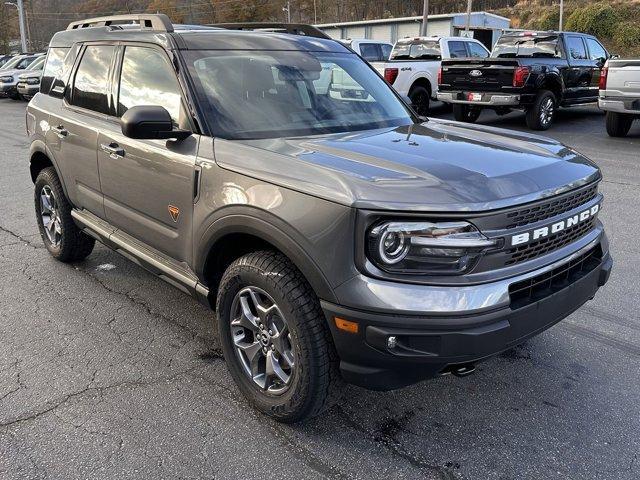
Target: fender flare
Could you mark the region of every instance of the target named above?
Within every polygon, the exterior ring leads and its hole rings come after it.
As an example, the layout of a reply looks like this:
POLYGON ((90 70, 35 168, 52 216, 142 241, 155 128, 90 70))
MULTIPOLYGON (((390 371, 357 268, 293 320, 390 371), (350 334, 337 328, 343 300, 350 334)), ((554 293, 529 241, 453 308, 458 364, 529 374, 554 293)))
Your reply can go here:
POLYGON ((337 303, 337 299, 329 281, 312 257, 301 247, 300 242, 295 239, 290 226, 278 218, 263 211, 258 212, 252 208, 245 206, 233 208, 230 213, 226 207, 224 216, 215 219, 207 228, 195 247, 194 264, 195 262, 197 276, 205 282, 204 273, 207 259, 218 241, 231 234, 249 234, 267 241, 283 253, 303 274, 319 298, 328 301, 337 303), (264 218, 258 218, 256 213, 260 214, 264 218))
POLYGON ((39 153, 45 155, 49 160, 53 166, 56 171, 57 176, 61 183, 65 194, 68 199, 69 197, 64 178, 61 174, 60 169, 56 161, 54 156, 52 155, 44 141, 41 139, 37 139, 31 142, 29 150, 29 164, 31 169, 31 165, 34 155, 39 153))

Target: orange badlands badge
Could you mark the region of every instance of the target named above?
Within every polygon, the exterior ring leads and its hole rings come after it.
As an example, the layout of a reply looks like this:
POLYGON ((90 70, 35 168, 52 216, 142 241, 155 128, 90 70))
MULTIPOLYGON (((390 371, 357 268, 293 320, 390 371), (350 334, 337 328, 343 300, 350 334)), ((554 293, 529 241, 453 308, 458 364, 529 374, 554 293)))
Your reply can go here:
POLYGON ((168 210, 174 222, 177 222, 180 212, 179 208, 172 205, 168 205, 168 210))

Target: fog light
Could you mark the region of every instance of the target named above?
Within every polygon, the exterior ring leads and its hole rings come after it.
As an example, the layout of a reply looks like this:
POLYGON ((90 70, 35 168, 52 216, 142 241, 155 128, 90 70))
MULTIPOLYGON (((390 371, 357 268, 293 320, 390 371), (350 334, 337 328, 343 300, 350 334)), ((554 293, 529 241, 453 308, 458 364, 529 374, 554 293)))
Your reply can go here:
POLYGON ((394 349, 397 345, 397 338, 394 336, 389 336, 387 340, 387 347, 390 349, 394 349))

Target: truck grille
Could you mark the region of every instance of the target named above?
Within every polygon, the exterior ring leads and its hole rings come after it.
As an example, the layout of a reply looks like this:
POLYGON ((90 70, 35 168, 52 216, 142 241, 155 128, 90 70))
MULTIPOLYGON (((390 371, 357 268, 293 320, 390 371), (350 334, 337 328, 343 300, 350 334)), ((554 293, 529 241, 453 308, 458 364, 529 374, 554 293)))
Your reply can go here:
POLYGON ((553 251, 571 243, 586 234, 594 228, 596 221, 596 216, 590 220, 567 230, 563 230, 554 235, 549 236, 529 244, 507 250, 508 260, 506 260, 505 265, 509 265, 533 259, 540 256, 553 251))
POLYGON ((510 229, 523 226, 550 218, 573 209, 580 205, 594 199, 598 192, 597 184, 568 196, 562 196, 546 202, 511 212, 506 216, 510 224, 506 226, 506 229, 510 229))
POLYGON ((589 251, 570 261, 552 270, 531 278, 510 285, 509 290, 512 309, 520 308, 529 304, 540 300, 566 287, 586 275, 594 269, 600 264, 602 257, 602 251, 599 245, 589 251))

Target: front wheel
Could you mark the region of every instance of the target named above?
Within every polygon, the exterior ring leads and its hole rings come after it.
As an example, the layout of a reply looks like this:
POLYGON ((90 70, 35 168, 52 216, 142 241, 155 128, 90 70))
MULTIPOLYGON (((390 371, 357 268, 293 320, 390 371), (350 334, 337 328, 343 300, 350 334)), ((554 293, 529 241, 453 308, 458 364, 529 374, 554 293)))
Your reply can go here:
POLYGON ((279 421, 289 423, 303 420, 320 414, 337 400, 340 380, 335 349, 318 299, 306 280, 293 264, 279 252, 259 251, 240 257, 230 265, 221 279, 217 299, 218 331, 224 355, 230 372, 242 393, 255 408, 279 421))
POLYGON ((463 104, 454 104, 453 109, 454 117, 456 121, 471 123, 475 123, 479 117, 482 109, 463 104))
POLYGON ((81 261, 88 256, 94 248, 95 240, 84 233, 76 226, 71 216, 71 206, 66 198, 60 181, 53 166, 42 170, 36 178, 34 198, 36 216, 40 234, 47 249, 53 257, 63 262, 81 261))
POLYGON ((614 137, 623 137, 627 135, 631 127, 634 117, 634 115, 607 111, 606 114, 606 129, 609 136, 614 137))
POLYGON ((526 121, 528 128, 535 130, 547 130, 553 123, 557 109, 557 103, 554 94, 550 91, 544 90, 539 93, 536 98, 533 105, 526 111, 526 121))

